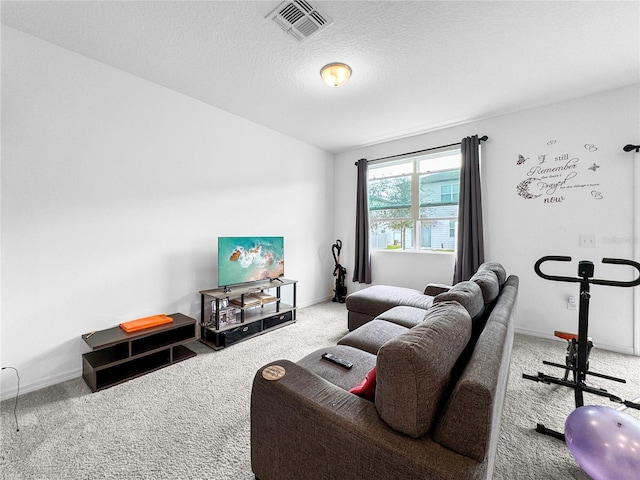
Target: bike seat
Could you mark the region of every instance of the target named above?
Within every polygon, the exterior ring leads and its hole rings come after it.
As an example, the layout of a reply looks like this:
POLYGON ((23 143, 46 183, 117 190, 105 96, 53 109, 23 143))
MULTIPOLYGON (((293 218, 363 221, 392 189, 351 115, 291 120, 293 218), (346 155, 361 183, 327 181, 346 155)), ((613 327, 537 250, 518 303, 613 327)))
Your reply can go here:
MULTIPOLYGON (((570 333, 559 331, 554 331, 554 336, 569 341, 574 340, 578 341, 579 338, 577 334, 570 333)), ((587 337, 587 342, 592 342, 592 341, 591 337, 587 337)))

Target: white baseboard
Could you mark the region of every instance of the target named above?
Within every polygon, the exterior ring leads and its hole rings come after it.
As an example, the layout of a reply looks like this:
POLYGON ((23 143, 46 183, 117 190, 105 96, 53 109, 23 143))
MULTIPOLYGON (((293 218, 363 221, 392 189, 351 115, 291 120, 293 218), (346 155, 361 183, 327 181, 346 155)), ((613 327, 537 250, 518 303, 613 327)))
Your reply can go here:
MULTIPOLYGON (((618 345, 611 345, 599 343, 593 347, 595 348, 625 354, 631 355, 635 355, 633 346, 629 347, 622 347, 618 345)), ((525 329, 519 328, 515 328, 515 332, 525 335, 530 336, 547 339, 560 341, 561 342, 565 342, 565 340, 558 339, 558 338, 550 334, 542 333, 536 331, 525 329)))
MULTIPOLYGON (((79 368, 58 374, 39 380, 35 382, 27 383, 20 382, 19 389, 19 394, 21 395, 54 385, 62 382, 80 377, 82 374, 82 370, 79 368)), ((18 380, 15 375, 15 371, 11 369, 6 369, 1 371, 3 375, 12 375, 15 379, 15 386, 3 390, 0 394, 0 401, 2 401, 14 398, 18 390, 18 380)))
POLYGON ((299 309, 312 306, 317 304, 327 302, 325 301, 330 301, 333 297, 333 295, 328 295, 328 296, 317 298, 303 304, 299 305, 297 305, 298 310, 299 309))

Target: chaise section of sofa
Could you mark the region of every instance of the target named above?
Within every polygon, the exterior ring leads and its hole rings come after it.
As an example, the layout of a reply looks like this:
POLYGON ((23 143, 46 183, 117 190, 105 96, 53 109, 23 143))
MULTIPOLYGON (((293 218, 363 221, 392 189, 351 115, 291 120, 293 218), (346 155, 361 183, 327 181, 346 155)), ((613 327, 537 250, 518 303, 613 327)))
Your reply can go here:
POLYGON ((431 295, 426 295, 422 292, 418 290, 402 287, 383 285, 375 285, 348 295, 345 302, 348 312, 348 329, 351 331, 366 323, 394 306, 408 306, 423 309, 427 309, 431 306, 434 297, 431 295))

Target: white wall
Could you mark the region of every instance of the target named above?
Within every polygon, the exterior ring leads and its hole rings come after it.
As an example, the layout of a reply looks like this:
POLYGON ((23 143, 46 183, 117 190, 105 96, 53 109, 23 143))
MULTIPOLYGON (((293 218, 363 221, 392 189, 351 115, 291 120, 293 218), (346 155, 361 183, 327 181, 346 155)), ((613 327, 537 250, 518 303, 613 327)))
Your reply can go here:
MULTIPOLYGON (((88 350, 79 335, 148 314, 181 312, 196 318, 199 314, 199 290, 216 286, 216 238, 220 235, 284 235, 287 277, 299 279, 299 305, 308 305, 332 296, 333 264, 330 247, 338 237, 344 242, 340 263, 346 267, 349 293, 364 286, 352 283, 356 160, 362 157, 375 158, 459 141, 465 135, 479 134, 491 137, 483 146, 484 201, 487 259, 501 262, 521 279, 517 329, 540 336, 550 336, 555 329, 576 330, 577 312, 566 309, 566 297, 577 294, 577 286, 541 280, 532 270, 538 257, 552 254, 573 256, 574 262, 556 273, 574 276, 578 259, 595 261, 597 278, 629 279, 632 273, 600 264, 602 257, 631 258, 639 239, 633 234, 633 154, 622 152, 623 145, 640 141, 639 85, 339 154, 332 163, 330 154, 179 94, 3 26, 2 33, 1 297, 0 364, 19 368, 22 393, 81 374, 81 354, 88 350), (581 173, 563 193, 563 203, 543 203, 552 194, 525 201, 515 188, 544 153, 552 164, 565 153, 580 160, 581 173), (578 240, 582 233, 596 236, 596 248, 580 248, 578 240), (591 190, 600 191, 601 201, 591 196, 591 190), (519 154, 530 159, 516 166, 519 154), (592 144, 599 149, 593 153, 583 147, 592 144), (598 187, 575 187, 588 181, 598 187), (595 172, 587 169, 593 162, 599 166, 595 172)), ((592 287, 590 332, 598 347, 633 352, 633 289, 592 287)), ((449 283, 453 273, 453 255, 378 252, 373 255, 373 281, 421 288, 428 282, 449 283)), ((15 377, 11 371, 2 371, 2 399, 15 393, 15 377)))
MULTIPOLYGON (((123 321, 152 314, 180 312, 199 319, 200 290, 217 286, 217 235, 284 235, 286 277, 298 279, 298 306, 308 305, 332 297, 333 189, 333 155, 177 93, 6 27, 2 28, 2 219, 1 364, 19 368, 22 393, 81 374, 81 354, 89 350, 80 336, 89 331, 112 327, 123 321)), ((14 394, 16 383, 12 370, 2 371, 2 399, 14 394)))
MULTIPOLYGON (((489 135, 482 148, 483 202, 485 225, 486 260, 501 262, 509 272, 521 277, 517 324, 518 330, 540 336, 552 336, 554 330, 577 331, 577 311, 567 310, 567 297, 578 294, 577 284, 553 282, 541 279, 534 273, 533 266, 537 259, 546 255, 566 255, 574 258, 571 264, 544 264, 544 272, 576 277, 578 260, 594 261, 596 278, 631 281, 634 272, 630 267, 601 265, 604 257, 633 259, 633 244, 640 241, 633 233, 634 154, 623 152, 623 145, 640 142, 640 85, 632 86, 535 109, 489 119, 336 155, 336 174, 335 232, 344 242, 342 260, 351 281, 353 272, 354 224, 356 169, 353 162, 360 158, 377 158, 457 142, 466 135, 489 135), (527 175, 531 168, 555 168, 566 164, 561 158, 566 153, 570 159, 577 158, 575 169, 527 175), (540 179, 531 182, 530 192, 542 196, 528 200, 519 195, 516 186, 531 177, 540 179), (580 235, 594 235, 596 248, 584 248, 579 245, 580 235), (543 182, 550 183, 566 180, 553 194, 539 188, 543 182), (518 166, 519 155, 529 159, 518 166), (567 180, 566 175, 572 171, 579 174, 567 180), (539 164, 539 155, 545 155, 545 163, 539 164), (550 199, 564 197, 558 204, 550 199), (595 171, 588 169, 596 163, 595 171)), ((590 307, 590 333, 597 347, 633 354, 633 289, 593 286, 590 307)), ((411 254, 411 265, 403 257, 399 267, 394 268, 388 258, 396 252, 372 254, 373 284, 398 283, 401 276, 403 285, 421 288, 427 283, 453 277, 453 261, 443 264, 441 255, 411 254)), ((365 286, 350 282, 347 287, 350 292, 365 286)))

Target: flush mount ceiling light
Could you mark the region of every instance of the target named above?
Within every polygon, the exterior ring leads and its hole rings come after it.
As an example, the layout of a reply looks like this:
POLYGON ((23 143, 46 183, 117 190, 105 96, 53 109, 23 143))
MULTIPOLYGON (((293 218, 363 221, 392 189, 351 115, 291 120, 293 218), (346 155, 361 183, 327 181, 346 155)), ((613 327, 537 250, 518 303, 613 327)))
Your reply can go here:
POLYGON ((335 87, 338 87, 344 84, 350 77, 352 72, 351 68, 347 65, 343 63, 331 63, 322 67, 320 74, 327 85, 335 87))

